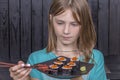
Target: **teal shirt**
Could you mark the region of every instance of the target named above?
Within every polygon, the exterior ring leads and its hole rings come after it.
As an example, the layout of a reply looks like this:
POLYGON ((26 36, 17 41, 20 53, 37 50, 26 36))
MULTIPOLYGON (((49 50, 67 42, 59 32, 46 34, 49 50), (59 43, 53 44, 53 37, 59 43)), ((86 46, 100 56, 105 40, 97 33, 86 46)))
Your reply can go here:
MULTIPOLYGON (((93 49, 92 52, 92 57, 94 60, 94 66, 90 72, 86 75, 82 75, 82 78, 85 80, 107 80, 105 71, 104 66, 104 60, 103 55, 99 50, 93 49)), ((47 53, 46 51, 46 47, 45 49, 33 52, 29 57, 27 64, 28 63, 32 65, 39 63, 41 63, 52 59, 57 57, 53 52, 47 53)), ((59 79, 47 76, 47 75, 35 69, 32 69, 31 74, 30 72, 30 76, 33 78, 36 78, 40 80, 71 80, 69 79, 59 79)), ((79 58, 82 62, 83 59, 84 58, 80 56, 79 58)), ((93 61, 91 60, 88 62, 90 63, 93 61)))

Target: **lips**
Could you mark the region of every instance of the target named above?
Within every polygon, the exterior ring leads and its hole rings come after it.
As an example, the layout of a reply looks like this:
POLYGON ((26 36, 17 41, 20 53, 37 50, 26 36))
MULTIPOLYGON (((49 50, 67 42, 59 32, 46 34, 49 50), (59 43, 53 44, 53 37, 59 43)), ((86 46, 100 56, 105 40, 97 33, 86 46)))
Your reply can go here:
POLYGON ((63 37, 63 39, 68 40, 72 37, 63 37))

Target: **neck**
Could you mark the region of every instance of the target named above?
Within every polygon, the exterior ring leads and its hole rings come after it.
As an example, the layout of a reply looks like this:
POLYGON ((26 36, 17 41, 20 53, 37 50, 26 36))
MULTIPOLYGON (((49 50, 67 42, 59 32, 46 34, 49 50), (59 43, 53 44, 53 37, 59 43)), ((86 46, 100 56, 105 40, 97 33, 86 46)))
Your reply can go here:
POLYGON ((78 51, 77 45, 75 44, 62 44, 58 42, 57 44, 56 51, 63 52, 71 52, 78 51))
POLYGON ((69 51, 65 50, 61 50, 57 49, 54 51, 59 52, 77 52, 78 50, 77 49, 73 50, 67 50, 69 51))
POLYGON ((73 56, 79 57, 81 53, 80 53, 79 49, 78 49, 76 44, 69 45, 71 44, 68 45, 59 43, 58 43, 57 44, 56 49, 52 52, 56 53, 57 56, 65 56, 70 58, 75 57, 73 56))

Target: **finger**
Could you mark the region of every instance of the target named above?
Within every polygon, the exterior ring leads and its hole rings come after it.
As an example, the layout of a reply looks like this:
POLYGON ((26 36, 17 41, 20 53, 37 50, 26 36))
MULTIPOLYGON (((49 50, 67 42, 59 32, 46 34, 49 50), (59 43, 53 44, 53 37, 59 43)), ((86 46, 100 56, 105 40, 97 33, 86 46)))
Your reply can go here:
MULTIPOLYGON (((17 70, 13 72, 14 71, 10 71, 10 74, 13 75, 19 75, 21 72, 26 70, 26 68, 21 68, 17 70)), ((30 66, 30 64, 25 64, 25 66, 30 66)))
POLYGON ((18 70, 19 69, 23 68, 25 65, 26 64, 19 64, 13 67, 11 67, 11 71, 14 72, 18 70))
POLYGON ((27 69, 23 71, 18 75, 18 78, 22 78, 28 76, 28 72, 32 71, 30 70, 32 69, 27 69))
POLYGON ((18 70, 12 74, 14 80, 26 80, 24 79, 20 79, 22 78, 24 74, 22 76, 21 74, 28 69, 23 68, 18 70))
POLYGON ((26 64, 24 65, 30 67, 30 64, 26 64))
POLYGON ((14 72, 14 75, 18 75, 23 71, 27 69, 23 68, 20 68, 22 69, 18 69, 18 70, 14 72))
POLYGON ((10 68, 9 70, 11 79, 12 77, 13 79, 13 71, 12 73, 10 68))
MULTIPOLYGON (((18 67, 17 66, 17 65, 14 66, 9 68, 10 73, 12 71, 14 71, 14 68, 18 67)), ((22 61, 18 61, 18 65, 23 66, 24 66, 24 62, 22 61)))
POLYGON ((18 64, 26 64, 22 61, 18 61, 18 64))
POLYGON ((29 69, 22 78, 22 80, 24 80, 24 77, 25 79, 28 75, 29 78, 29 75, 32 69, 29 69))
POLYGON ((18 74, 26 69, 24 68, 22 68, 15 71, 16 70, 12 70, 13 67, 9 69, 10 73, 10 77, 15 78, 16 78, 17 75, 20 75, 18 74))
MULTIPOLYGON (((14 71, 14 75, 18 75, 22 73, 22 72, 26 70, 30 70, 30 68, 26 69, 27 68, 22 68, 20 69, 15 72, 14 71)), ((30 64, 25 64, 25 66, 30 66, 30 64)))

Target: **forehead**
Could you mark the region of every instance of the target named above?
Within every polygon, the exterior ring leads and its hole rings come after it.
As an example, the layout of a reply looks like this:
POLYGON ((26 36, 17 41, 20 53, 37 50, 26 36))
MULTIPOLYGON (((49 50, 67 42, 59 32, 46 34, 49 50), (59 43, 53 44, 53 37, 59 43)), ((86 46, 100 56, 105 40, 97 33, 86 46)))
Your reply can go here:
POLYGON ((58 20, 68 21, 72 21, 80 23, 80 18, 77 13, 76 13, 70 9, 66 9, 64 12, 58 15, 54 16, 53 17, 58 20))
POLYGON ((62 13, 56 16, 53 16, 57 19, 64 20, 70 20, 75 21, 74 17, 73 16, 72 11, 69 9, 66 10, 62 13))

